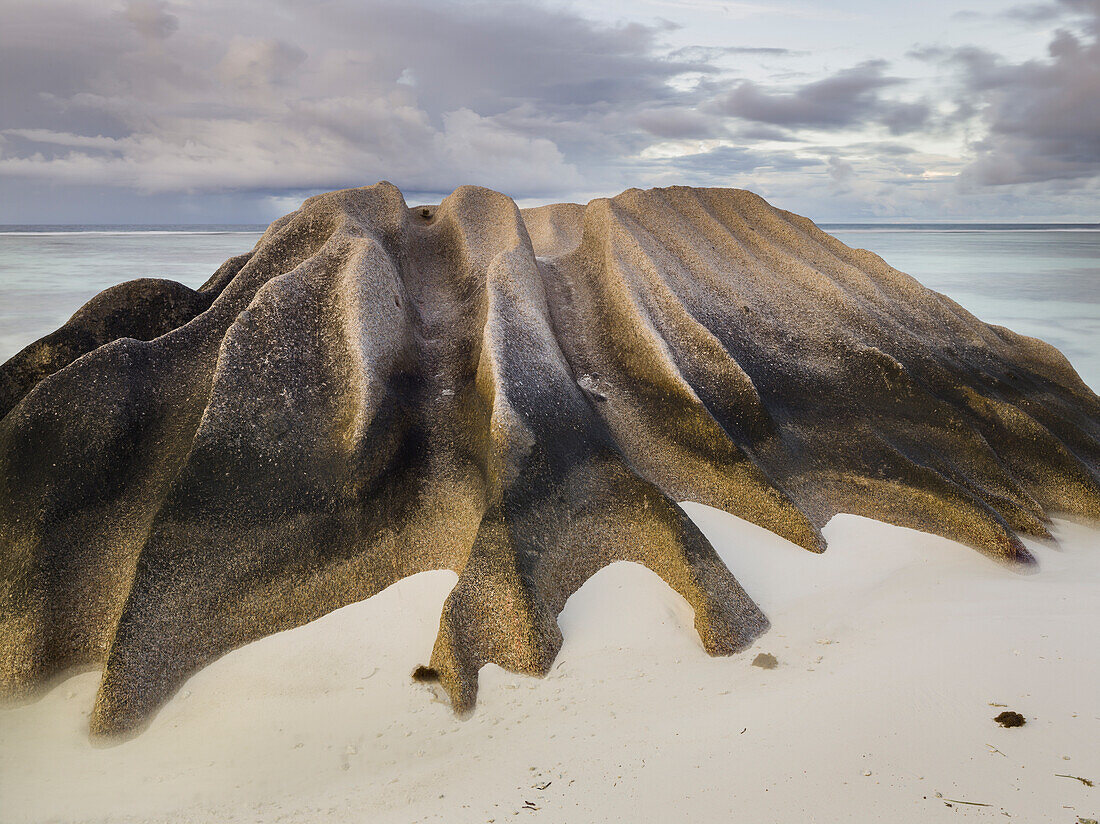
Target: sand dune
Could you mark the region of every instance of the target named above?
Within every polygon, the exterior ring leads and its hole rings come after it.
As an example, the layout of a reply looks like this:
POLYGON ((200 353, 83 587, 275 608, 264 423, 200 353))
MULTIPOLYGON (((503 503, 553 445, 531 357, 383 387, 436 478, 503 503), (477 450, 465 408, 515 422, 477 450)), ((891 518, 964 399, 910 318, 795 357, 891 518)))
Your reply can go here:
POLYGON ((868 252, 850 249, 803 219, 740 190, 671 188, 526 211, 500 193, 464 186, 438 205, 408 209, 398 189, 386 183, 315 197, 270 227, 252 253, 230 260, 197 292, 165 281, 138 281, 103 293, 54 334, 24 350, 0 369, 0 688, 25 696, 70 666, 94 665, 103 671, 90 722, 95 734, 138 732, 191 675, 233 649, 369 597, 416 572, 445 569, 459 573, 443 607, 429 667, 459 712, 472 709, 484 664, 541 676, 551 672, 564 639, 556 617, 585 581, 616 560, 642 563, 687 601, 704 650, 717 656, 745 649, 769 626, 766 618, 677 501, 691 500, 722 509, 815 553, 826 548, 822 530, 838 512, 851 513, 952 538, 1001 561, 1027 563, 1033 557, 1016 533, 1049 540, 1049 513, 1100 517, 1100 403, 1055 348, 980 321, 868 252))

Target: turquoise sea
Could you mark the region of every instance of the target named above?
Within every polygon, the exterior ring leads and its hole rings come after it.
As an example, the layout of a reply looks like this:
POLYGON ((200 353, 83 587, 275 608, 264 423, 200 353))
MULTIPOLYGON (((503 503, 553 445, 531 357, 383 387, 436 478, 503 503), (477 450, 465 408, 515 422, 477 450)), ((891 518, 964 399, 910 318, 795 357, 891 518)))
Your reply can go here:
MULTIPOLYGON (((950 296, 980 318, 1049 341, 1063 351, 1092 388, 1100 390, 1100 225, 1055 224, 906 224, 878 225, 822 224, 846 244, 875 251, 896 268, 911 274, 928 286, 950 296)), ((262 226, 0 226, 0 362, 63 323, 80 305, 102 289, 128 279, 147 276, 171 278, 192 286, 200 285, 228 257, 249 250, 262 234, 262 226)))

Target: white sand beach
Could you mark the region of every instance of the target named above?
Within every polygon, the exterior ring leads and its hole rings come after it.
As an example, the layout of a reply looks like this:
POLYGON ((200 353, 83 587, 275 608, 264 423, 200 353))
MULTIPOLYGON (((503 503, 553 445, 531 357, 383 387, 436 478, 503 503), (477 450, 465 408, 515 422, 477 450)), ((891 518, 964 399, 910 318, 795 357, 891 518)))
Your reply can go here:
POLYGON ((472 717, 460 721, 431 686, 412 682, 410 672, 429 657, 443 600, 456 579, 451 572, 420 573, 363 602, 237 650, 195 674, 138 738, 104 749, 88 743, 87 722, 99 675, 89 671, 59 683, 38 702, 0 713, 0 820, 7 822, 351 822, 660 821, 845 822, 996 820, 1071 822, 1100 815, 1100 790, 1070 776, 1100 781, 1100 530, 1058 519, 1059 550, 1027 540, 1041 567, 1032 575, 1014 573, 951 541, 851 516, 838 516, 825 528, 830 550, 815 556, 726 513, 691 503, 684 505, 771 619, 774 626, 751 650, 728 659, 709 658, 700 647, 688 605, 653 574, 634 564, 618 563, 597 574, 571 598, 559 620, 566 640, 554 669, 545 680, 512 675, 490 664, 482 672, 478 706, 472 717), (1025 727, 1005 730, 992 721, 1003 705, 1026 716, 1025 727), (776 655, 778 667, 770 671, 750 665, 759 651, 776 655))

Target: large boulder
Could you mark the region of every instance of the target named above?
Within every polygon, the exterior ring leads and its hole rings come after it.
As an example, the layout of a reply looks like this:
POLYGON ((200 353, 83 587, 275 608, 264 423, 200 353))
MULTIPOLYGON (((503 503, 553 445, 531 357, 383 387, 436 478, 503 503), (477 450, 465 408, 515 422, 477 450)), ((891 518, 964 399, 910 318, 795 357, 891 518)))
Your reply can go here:
POLYGON ((691 499, 723 509, 816 552, 825 548, 820 529, 839 511, 952 537, 1006 563, 1031 561, 1016 532, 1047 538, 1047 512, 1100 518, 1100 402, 1054 347, 984 323, 869 252, 849 248, 811 223, 742 190, 669 188, 522 211, 502 193, 463 186, 438 206, 409 209, 395 186, 382 184, 316 196, 270 227, 251 253, 230 260, 197 292, 167 281, 139 280, 102 293, 57 331, 0 366, 0 692, 26 696, 75 665, 103 667, 91 728, 99 735, 138 731, 190 674, 231 649, 371 596, 403 577, 428 569, 453 568, 460 576, 445 605, 431 665, 460 712, 474 706, 479 668, 487 662, 534 675, 547 672, 562 641, 556 618, 569 596, 600 568, 618 559, 645 564, 688 600, 705 650, 718 656, 744 649, 768 623, 676 501, 691 499))

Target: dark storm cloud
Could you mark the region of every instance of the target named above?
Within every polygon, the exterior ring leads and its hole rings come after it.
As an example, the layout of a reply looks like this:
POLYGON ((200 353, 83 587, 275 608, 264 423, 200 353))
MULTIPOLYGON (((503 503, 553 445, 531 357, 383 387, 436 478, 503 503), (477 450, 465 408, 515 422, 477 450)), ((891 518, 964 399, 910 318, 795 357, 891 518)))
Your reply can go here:
POLYGON ((914 131, 922 127, 929 117, 929 107, 918 103, 902 103, 887 99, 880 94, 884 89, 904 83, 904 79, 886 75, 887 61, 872 60, 838 72, 826 78, 809 82, 790 91, 768 90, 750 81, 742 81, 718 104, 724 113, 748 120, 782 127, 832 130, 849 128, 869 123, 882 123, 894 134, 914 131))

